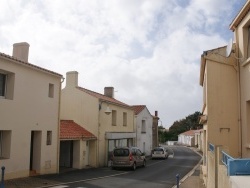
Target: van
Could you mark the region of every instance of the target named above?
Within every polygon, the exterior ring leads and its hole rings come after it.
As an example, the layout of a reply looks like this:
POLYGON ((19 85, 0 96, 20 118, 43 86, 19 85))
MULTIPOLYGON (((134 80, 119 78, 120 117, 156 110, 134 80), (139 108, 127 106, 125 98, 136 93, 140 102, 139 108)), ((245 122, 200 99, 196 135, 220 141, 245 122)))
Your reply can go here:
POLYGON ((130 168, 133 170, 137 170, 135 169, 139 166, 145 167, 146 165, 146 161, 145 154, 141 152, 139 148, 135 147, 118 147, 113 150, 111 160, 111 165, 112 169, 119 168, 130 168))

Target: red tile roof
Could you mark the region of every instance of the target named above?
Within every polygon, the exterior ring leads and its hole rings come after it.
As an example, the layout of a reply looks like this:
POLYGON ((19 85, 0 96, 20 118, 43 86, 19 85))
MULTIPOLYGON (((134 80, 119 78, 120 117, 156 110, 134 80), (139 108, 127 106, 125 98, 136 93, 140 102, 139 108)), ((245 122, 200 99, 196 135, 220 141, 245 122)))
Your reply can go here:
POLYGON ((12 56, 10 56, 6 54, 0 52, 0 57, 5 58, 3 59, 7 59, 19 64, 27 66, 31 68, 33 68, 43 71, 48 72, 48 73, 62 77, 62 75, 52 71, 46 69, 32 64, 27 62, 22 61, 12 56))
POLYGON ((191 130, 184 132, 179 135, 191 136, 194 136, 195 135, 195 131, 198 131, 196 130, 191 130))
POLYGON ((147 106, 145 105, 133 105, 132 108, 134 109, 135 115, 137 115, 147 106))
POLYGON ((75 87, 78 89, 90 95, 99 99, 100 100, 112 103, 113 104, 119 105, 124 107, 129 108, 131 109, 132 107, 122 102, 110 97, 104 95, 90 90, 80 87, 75 87))
POLYGON ((61 120, 60 123, 60 139, 92 139, 96 139, 96 136, 94 135, 90 132, 85 129, 81 126, 76 123, 72 120, 61 120))

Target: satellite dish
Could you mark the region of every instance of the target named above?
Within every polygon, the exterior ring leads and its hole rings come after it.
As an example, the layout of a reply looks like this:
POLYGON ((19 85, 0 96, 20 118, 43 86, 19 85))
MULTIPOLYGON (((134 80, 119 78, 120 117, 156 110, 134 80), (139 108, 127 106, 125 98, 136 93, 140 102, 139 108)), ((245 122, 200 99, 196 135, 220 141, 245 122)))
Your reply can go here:
POLYGON ((233 42, 232 37, 229 41, 229 42, 226 48, 226 57, 229 57, 233 50, 232 51, 233 46, 233 42))

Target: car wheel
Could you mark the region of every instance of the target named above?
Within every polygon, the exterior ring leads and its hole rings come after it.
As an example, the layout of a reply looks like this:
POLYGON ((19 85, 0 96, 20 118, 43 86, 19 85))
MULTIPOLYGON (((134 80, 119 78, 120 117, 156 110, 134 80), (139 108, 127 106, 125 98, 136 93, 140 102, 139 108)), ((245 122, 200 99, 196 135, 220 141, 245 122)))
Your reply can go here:
POLYGON ((143 167, 146 167, 146 160, 144 160, 143 163, 143 167))
POLYGON ((132 170, 135 171, 136 169, 136 163, 133 163, 132 170))

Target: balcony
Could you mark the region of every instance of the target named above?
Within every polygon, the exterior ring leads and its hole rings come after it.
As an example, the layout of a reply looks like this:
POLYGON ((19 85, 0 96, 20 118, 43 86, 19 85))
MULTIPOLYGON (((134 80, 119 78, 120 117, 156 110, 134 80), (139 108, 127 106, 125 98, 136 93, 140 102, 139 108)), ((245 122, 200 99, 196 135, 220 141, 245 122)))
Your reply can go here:
POLYGON ((250 175, 250 158, 236 159, 227 154, 226 152, 222 151, 222 162, 227 168, 227 175, 230 176, 237 176, 250 175))

